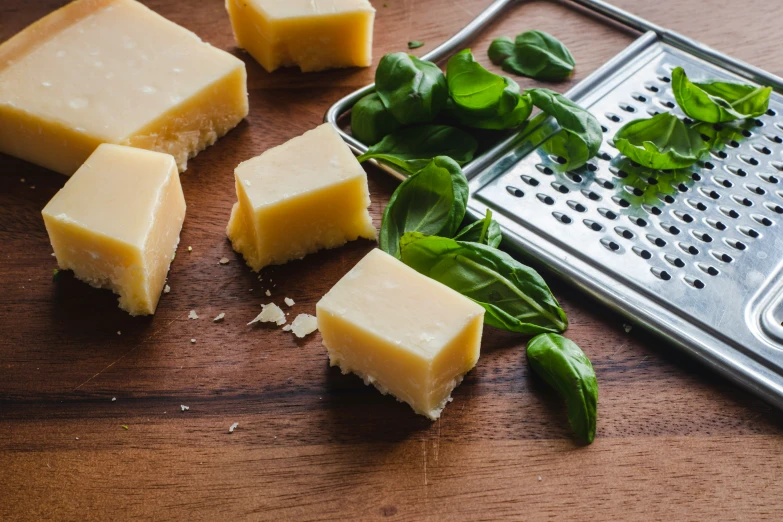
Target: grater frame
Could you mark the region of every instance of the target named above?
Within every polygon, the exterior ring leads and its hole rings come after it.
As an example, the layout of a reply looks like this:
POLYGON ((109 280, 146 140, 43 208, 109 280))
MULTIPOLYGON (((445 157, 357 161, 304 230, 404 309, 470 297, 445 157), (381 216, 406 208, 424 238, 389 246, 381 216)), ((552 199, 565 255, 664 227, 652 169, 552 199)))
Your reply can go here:
MULTIPOLYGON (((783 125, 783 80, 766 72, 598 0, 568 0, 643 33, 635 42, 564 94, 592 112, 602 124, 605 134, 600 154, 578 170, 566 171, 546 148, 547 140, 560 129, 545 115, 535 116, 521 132, 511 135, 463 167, 470 186, 468 213, 478 219, 490 208, 503 229, 504 245, 535 261, 629 319, 677 345, 703 363, 782 409, 783 403, 783 264, 774 254, 783 251, 783 219, 783 125), (685 65, 692 77, 714 77, 772 85, 769 113, 757 119, 723 126, 714 132, 731 136, 696 165, 670 173, 660 173, 622 162, 609 137, 627 120, 668 110, 684 118, 666 85, 671 79, 666 75, 674 65, 685 65)), ((515 0, 496 0, 466 27, 422 58, 438 62, 456 51, 515 0)), ((370 84, 338 101, 327 112, 324 120, 333 124, 354 152, 361 155, 368 148, 337 127, 338 118, 375 86, 370 84)), ((387 165, 370 161, 401 180, 407 175, 387 165)))

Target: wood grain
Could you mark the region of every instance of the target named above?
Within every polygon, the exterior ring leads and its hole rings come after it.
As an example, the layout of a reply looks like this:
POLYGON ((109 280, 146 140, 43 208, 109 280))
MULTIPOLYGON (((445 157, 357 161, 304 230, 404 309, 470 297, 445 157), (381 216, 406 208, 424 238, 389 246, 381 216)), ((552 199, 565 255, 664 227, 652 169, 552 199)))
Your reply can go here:
MULTIPOLYGON (((39 212, 66 178, 12 158, 0 156, 0 470, 0 520, 215 519, 303 520, 658 519, 779 519, 783 495, 783 414, 700 367, 666 344, 638 329, 625 333, 622 319, 549 276, 551 286, 570 317, 569 335, 592 357, 601 387, 597 442, 586 448, 573 443, 559 399, 529 372, 524 357, 525 338, 486 328, 480 364, 466 378, 440 420, 433 423, 329 366, 318 334, 301 342, 274 327, 245 327, 264 301, 294 298, 292 313, 313 312, 316 301, 374 245, 366 240, 261 272, 262 283, 231 250, 223 232, 234 200, 233 169, 237 164, 318 124, 331 102, 372 80, 373 69, 301 74, 291 69, 268 74, 236 48, 221 0, 148 0, 148 6, 247 62, 251 112, 246 121, 191 162, 182 180, 188 206, 181 246, 170 275, 171 294, 164 295, 154 318, 131 318, 117 308, 114 295, 90 288, 67 274, 52 283, 53 257, 39 212), (223 323, 210 320, 225 311, 223 323), (193 308, 201 318, 186 318, 193 308)), ((779 19, 783 18, 783 3, 755 0, 739 4, 725 0, 614 0, 620 6, 781 75, 779 19)), ((534 28, 550 32, 564 41, 578 59, 577 82, 631 42, 635 35, 560 2, 525 2, 489 28, 472 46, 486 65, 485 50, 493 37, 534 28)), ((476 16, 489 0, 377 0, 375 56, 404 49, 408 39, 424 40, 423 54, 476 16)), ((65 2, 60 0, 4 0, 0 5, 0 42, 65 2)), ((396 183, 381 171, 368 170, 376 225, 396 183)))

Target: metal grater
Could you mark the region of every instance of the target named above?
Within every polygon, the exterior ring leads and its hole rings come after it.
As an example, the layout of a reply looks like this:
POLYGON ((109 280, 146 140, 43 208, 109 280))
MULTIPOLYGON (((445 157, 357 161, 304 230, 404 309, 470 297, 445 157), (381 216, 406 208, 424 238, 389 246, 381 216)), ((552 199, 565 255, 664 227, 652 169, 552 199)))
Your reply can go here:
MULTIPOLYGON (((559 158, 547 152, 547 140, 560 129, 552 119, 536 118, 521 133, 510 137, 463 168, 470 183, 469 213, 480 218, 489 207, 503 229, 505 242, 635 322, 649 328, 724 375, 783 408, 783 144, 783 96, 773 91, 768 113, 760 118, 704 129, 723 136, 723 143, 695 166, 668 173, 634 166, 622 158, 612 144, 613 133, 629 120, 668 111, 684 118, 671 93, 669 71, 682 65, 692 79, 721 78, 762 83, 783 92, 783 80, 596 0, 571 1, 646 33, 609 62, 565 94, 598 117, 605 133, 600 154, 578 170, 565 171, 559 158)), ((514 0, 498 0, 463 30, 423 58, 438 61, 454 52, 514 0)), ((339 101, 327 113, 325 120, 333 123, 374 86, 368 86, 339 101)), ((341 130, 344 139, 357 154, 368 148, 341 130)), ((386 165, 378 165, 401 179, 405 176, 386 165)))

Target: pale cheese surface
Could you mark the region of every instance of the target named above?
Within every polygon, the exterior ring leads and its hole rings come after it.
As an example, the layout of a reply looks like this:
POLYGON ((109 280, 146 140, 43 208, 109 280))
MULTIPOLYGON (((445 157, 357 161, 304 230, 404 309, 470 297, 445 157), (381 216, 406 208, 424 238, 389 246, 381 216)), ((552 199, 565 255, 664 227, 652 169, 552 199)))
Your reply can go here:
POLYGON ((374 12, 374 9, 368 0, 244 0, 271 19, 281 19, 347 13, 359 11, 374 12))

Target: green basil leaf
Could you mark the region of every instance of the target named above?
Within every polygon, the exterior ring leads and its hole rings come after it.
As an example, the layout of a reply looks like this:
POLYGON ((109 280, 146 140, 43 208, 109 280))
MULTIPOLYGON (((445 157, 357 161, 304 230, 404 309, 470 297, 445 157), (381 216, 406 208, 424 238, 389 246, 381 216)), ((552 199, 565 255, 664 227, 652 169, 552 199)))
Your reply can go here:
POLYGON ((664 112, 650 118, 634 120, 627 123, 620 128, 615 135, 614 140, 615 145, 620 152, 632 160, 646 167, 661 170, 670 170, 689 166, 696 162, 706 150, 708 146, 695 128, 688 127, 678 118, 669 112, 664 112))
POLYGON ((414 41, 409 41, 407 45, 409 49, 414 49, 422 47, 424 44, 424 42, 416 40, 412 40, 414 41))
POLYGON ((485 310, 485 324, 510 331, 526 334, 564 331, 567 327, 566 315, 539 274, 500 250, 478 243, 459 241, 443 237, 429 236, 414 232, 405 234, 400 243, 402 261, 424 275, 442 283, 481 305, 485 310))
POLYGON ((592 114, 564 96, 548 89, 540 88, 528 89, 525 94, 530 97, 532 104, 556 119, 562 131, 553 137, 554 141, 549 145, 557 149, 560 155, 567 159, 569 169, 577 168, 581 166, 598 153, 603 139, 603 135, 600 124, 592 114))
POLYGON ((436 156, 448 156, 460 165, 472 160, 478 145, 475 139, 464 131, 447 125, 422 125, 403 128, 386 136, 378 143, 369 148, 367 152, 357 158, 360 162, 373 158, 387 162, 398 167, 407 172, 412 174, 422 169, 436 156))
POLYGON ((365 144, 371 145, 377 143, 385 136, 399 129, 401 125, 384 105, 376 92, 362 97, 353 107, 351 111, 351 132, 354 137, 365 144))
POLYGON ((569 422, 576 435, 585 442, 590 443, 594 440, 596 428, 598 391, 597 379, 591 362, 579 347, 567 338, 551 333, 539 335, 530 340, 527 346, 527 357, 533 370, 558 392, 566 402, 569 422))
POLYGON ((400 258, 400 238, 407 232, 420 232, 424 234, 453 236, 464 218, 468 196, 468 183, 458 164, 449 157, 439 156, 430 161, 425 167, 412 175, 399 186, 392 196, 384 212, 379 237, 379 246, 383 251, 400 258))
POLYGON ((461 229, 454 237, 455 240, 479 243, 487 245, 497 249, 502 240, 502 233, 499 224, 493 219, 491 210, 487 209, 485 217, 470 224, 461 229))
POLYGON ((495 40, 490 47, 490 59, 497 65, 501 65, 505 71, 522 75, 541 80, 562 80, 567 78, 572 74, 575 64, 573 56, 564 44, 548 33, 533 30, 519 34, 514 41, 513 50, 508 49, 511 40, 505 37, 495 40))
POLYGON ((444 107, 448 96, 448 88, 445 77, 437 65, 402 52, 385 55, 380 61, 375 75, 376 91, 383 103, 401 124, 427 123, 433 120, 444 107))
POLYGON ((758 87, 750 85, 716 81, 704 82, 691 82, 681 67, 677 67, 672 72, 672 87, 677 103, 686 115, 701 122, 717 123, 759 116, 768 110, 771 87, 758 87))

